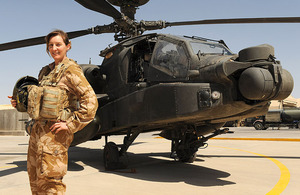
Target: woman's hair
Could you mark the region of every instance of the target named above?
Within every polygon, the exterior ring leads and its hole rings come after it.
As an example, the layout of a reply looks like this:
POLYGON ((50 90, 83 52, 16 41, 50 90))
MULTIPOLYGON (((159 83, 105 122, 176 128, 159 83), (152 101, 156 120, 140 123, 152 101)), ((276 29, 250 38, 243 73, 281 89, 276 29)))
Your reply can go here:
POLYGON ((49 55, 49 43, 51 38, 57 36, 57 35, 61 36, 63 40, 66 45, 71 44, 71 43, 68 37, 67 33, 66 33, 63 31, 58 29, 56 30, 55 30, 51 32, 45 37, 46 45, 46 50, 49 55))

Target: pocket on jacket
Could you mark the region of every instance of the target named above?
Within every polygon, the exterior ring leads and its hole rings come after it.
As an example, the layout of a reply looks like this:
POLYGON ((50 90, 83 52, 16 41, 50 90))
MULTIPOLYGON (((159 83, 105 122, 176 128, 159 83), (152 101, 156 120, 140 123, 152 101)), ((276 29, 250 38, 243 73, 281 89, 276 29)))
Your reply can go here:
POLYGON ((41 157, 41 165, 40 170, 42 175, 49 177, 63 177, 67 172, 68 156, 67 149, 64 147, 57 146, 59 147, 54 147, 50 149, 46 146, 44 146, 43 149, 41 157))

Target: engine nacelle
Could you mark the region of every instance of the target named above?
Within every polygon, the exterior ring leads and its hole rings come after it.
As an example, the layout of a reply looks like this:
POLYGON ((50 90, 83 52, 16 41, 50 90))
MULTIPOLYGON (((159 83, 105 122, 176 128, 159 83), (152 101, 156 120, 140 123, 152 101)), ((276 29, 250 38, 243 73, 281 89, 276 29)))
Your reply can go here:
POLYGON ((96 94, 101 94, 105 93, 104 91, 106 87, 106 75, 102 74, 99 67, 100 66, 88 64, 84 65, 86 64, 83 65, 79 65, 81 66, 85 76, 88 81, 94 90, 96 94))

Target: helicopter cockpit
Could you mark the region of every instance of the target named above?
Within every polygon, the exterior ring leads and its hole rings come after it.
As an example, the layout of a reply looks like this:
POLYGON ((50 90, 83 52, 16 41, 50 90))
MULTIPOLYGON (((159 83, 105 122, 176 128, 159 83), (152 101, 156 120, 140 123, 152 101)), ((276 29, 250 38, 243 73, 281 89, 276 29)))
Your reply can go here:
POLYGON ((168 35, 158 35, 158 39, 155 46, 150 64, 150 69, 149 75, 151 81, 183 81, 188 80, 189 75, 189 71, 195 69, 199 68, 201 56, 230 56, 235 55, 227 47, 224 42, 197 37, 180 36, 168 35))
POLYGON ((163 40, 161 40, 156 43, 156 47, 153 54, 152 62, 152 66, 158 69, 171 76, 178 77, 182 77, 186 76, 186 72, 188 64, 188 57, 186 53, 182 44, 178 44, 163 40))
POLYGON ((220 44, 207 43, 191 41, 190 44, 192 49, 195 54, 200 55, 205 55, 209 54, 218 55, 233 55, 233 53, 229 50, 224 45, 220 44))

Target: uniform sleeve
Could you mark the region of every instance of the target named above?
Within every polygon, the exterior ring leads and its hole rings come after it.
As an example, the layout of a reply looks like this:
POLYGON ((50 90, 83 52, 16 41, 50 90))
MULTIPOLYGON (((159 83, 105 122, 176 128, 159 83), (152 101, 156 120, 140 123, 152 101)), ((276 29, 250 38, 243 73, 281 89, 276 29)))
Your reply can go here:
POLYGON ((69 89, 73 91, 71 92, 76 95, 78 100, 79 100, 79 109, 73 112, 71 117, 67 119, 67 125, 71 132, 75 133, 76 132, 82 129, 94 119, 98 107, 98 103, 97 98, 94 92, 94 91, 86 79, 80 67, 78 66, 70 66, 66 71, 65 73, 66 77, 65 77, 68 84, 69 89))

